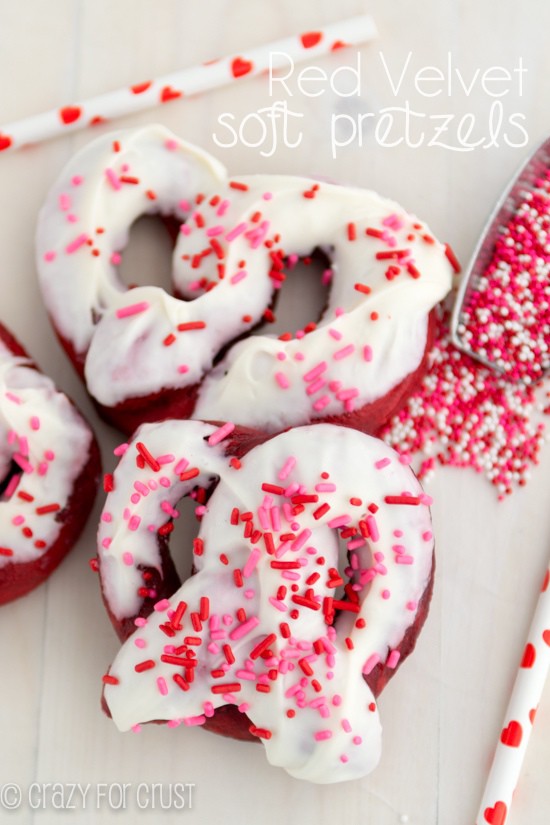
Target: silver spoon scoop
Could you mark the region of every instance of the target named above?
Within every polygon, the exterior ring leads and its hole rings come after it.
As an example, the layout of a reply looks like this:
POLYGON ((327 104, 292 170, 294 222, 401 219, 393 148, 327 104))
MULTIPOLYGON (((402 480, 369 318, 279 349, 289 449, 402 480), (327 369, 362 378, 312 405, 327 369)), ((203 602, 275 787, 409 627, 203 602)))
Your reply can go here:
MULTIPOLYGON (((550 168, 550 137, 537 147, 526 160, 501 197, 490 215, 468 265, 463 274, 453 310, 451 321, 451 332, 453 344, 458 348, 488 367, 502 373, 506 371, 497 360, 490 359, 470 345, 464 334, 468 328, 468 317, 465 312, 474 291, 479 289, 480 282, 494 254, 496 241, 516 213, 518 208, 525 199, 526 193, 532 192, 535 187, 535 181, 546 174, 550 168)), ((541 363, 540 378, 550 373, 550 363, 541 363)), ((527 383, 532 383, 527 376, 522 379, 527 383)), ((550 347, 550 335, 546 335, 546 339, 550 347)))

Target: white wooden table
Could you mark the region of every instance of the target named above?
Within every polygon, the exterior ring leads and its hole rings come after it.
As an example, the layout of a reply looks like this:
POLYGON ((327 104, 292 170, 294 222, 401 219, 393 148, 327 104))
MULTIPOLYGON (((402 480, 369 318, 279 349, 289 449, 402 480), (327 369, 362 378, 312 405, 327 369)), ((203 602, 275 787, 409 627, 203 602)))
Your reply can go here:
MULTIPOLYGON (((45 586, 0 611, 0 785, 17 782, 24 791, 20 810, 0 813, 0 822, 42 823, 141 822, 249 823, 369 823, 373 825, 472 825, 550 544, 550 453, 548 448, 529 485, 500 505, 487 481, 468 471, 440 471, 428 490, 434 495, 438 561, 434 602, 416 651, 380 699, 385 745, 380 767, 366 780, 323 788, 300 783, 266 764, 260 749, 191 729, 145 728, 139 735, 119 733, 99 709, 100 679, 118 647, 86 560, 93 555, 96 512, 77 548, 45 586), (114 784, 111 801, 93 794, 71 812, 54 810, 47 791, 47 809, 31 810, 26 794, 32 783, 114 784), (136 786, 153 783, 195 783, 191 810, 154 808, 137 809, 136 786), (117 785, 131 783, 126 809, 117 811, 117 785)), ((218 154, 232 173, 266 171, 318 175, 372 187, 418 213, 465 261, 496 196, 527 150, 505 145, 462 153, 435 146, 382 148, 367 119, 361 149, 356 142, 331 157, 330 124, 332 114, 356 115, 406 103, 425 115, 473 112, 477 138, 487 137, 490 98, 477 83, 468 96, 456 86, 451 96, 425 97, 415 91, 408 71, 396 97, 379 56, 380 49, 395 79, 411 50, 410 70, 433 64, 447 71, 448 52, 466 80, 498 63, 513 72, 522 57, 526 70, 521 97, 517 85, 502 99, 505 115, 523 113, 530 146, 548 133, 550 4, 546 0, 483 2, 476 0, 425 0, 422 4, 398 0, 371 0, 367 7, 379 26, 381 40, 361 50, 362 95, 344 99, 329 90, 315 99, 295 94, 291 105, 302 114, 303 143, 292 150, 282 146, 268 159, 252 148, 217 149, 212 138, 220 114, 231 111, 239 119, 269 103, 266 79, 258 79, 119 122, 127 126, 159 120, 186 138, 218 154)), ((29 0, 26 4, 0 0, 0 122, 5 122, 261 43, 366 10, 361 0, 341 0, 338 4, 308 0, 204 0, 200 4, 174 0, 29 0)), ((33 235, 37 211, 50 184, 70 155, 91 137, 88 131, 0 158, 1 315, 48 373, 83 406, 102 441, 106 470, 113 467, 112 449, 120 438, 99 421, 52 333, 38 291, 33 255, 33 235)), ((550 820, 550 685, 541 705, 510 822, 514 825, 546 825, 550 820)), ((142 234, 133 240, 143 273, 167 262, 142 234)), ((354 61, 352 53, 340 52, 318 63, 329 70, 354 61)), ((433 135, 433 121, 428 121, 425 135, 433 135)))

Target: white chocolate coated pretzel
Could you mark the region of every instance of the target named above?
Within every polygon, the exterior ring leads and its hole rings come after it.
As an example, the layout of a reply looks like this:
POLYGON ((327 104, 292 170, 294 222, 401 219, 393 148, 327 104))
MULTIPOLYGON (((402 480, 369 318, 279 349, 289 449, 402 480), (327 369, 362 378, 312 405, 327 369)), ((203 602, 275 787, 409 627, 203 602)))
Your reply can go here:
POLYGON ((38 265, 44 298, 59 335, 69 344, 85 375, 89 391, 99 404, 110 409, 142 398, 145 410, 148 398, 167 389, 198 394, 192 417, 230 420, 272 431, 317 419, 351 413, 383 397, 419 367, 427 349, 429 312, 451 287, 451 268, 442 246, 425 226, 396 204, 369 191, 287 176, 253 176, 227 182, 223 167, 205 153, 181 141, 159 126, 107 135, 81 150, 59 177, 40 214, 37 249, 38 265), (284 277, 283 268, 318 248, 331 260, 332 283, 327 307, 313 332, 299 331, 287 341, 268 335, 253 335, 232 344, 261 321, 284 277), (143 213, 169 214, 184 222, 175 248, 173 280, 177 298, 152 285, 127 290, 119 281, 116 268, 132 222, 143 213), (228 345, 227 355, 215 366, 215 360, 228 345))
POLYGON ((351 429, 322 424, 293 429, 253 447, 236 461, 226 446, 237 432, 230 423, 219 427, 197 421, 167 421, 140 427, 116 469, 102 517, 98 545, 103 595, 115 623, 137 616, 135 633, 127 639, 105 678, 105 701, 117 726, 124 731, 141 722, 164 719, 170 723, 201 724, 222 705, 234 704, 252 721, 251 732, 263 739, 269 761, 299 778, 325 783, 364 776, 379 760, 381 731, 375 697, 365 679, 379 665, 395 669, 406 632, 414 623, 431 578, 433 550, 429 502, 412 472, 385 443, 351 429), (143 588, 143 570, 163 570, 157 532, 176 514, 177 502, 199 485, 206 487, 218 482, 204 509, 194 557, 195 572, 173 595, 158 602, 146 618, 142 609, 145 597, 155 598, 143 588), (338 560, 340 540, 345 542, 348 557, 345 572, 338 560))
POLYGON ((54 386, 52 380, 37 369, 17 342, 4 326, 0 324, 0 478, 1 482, 0 511, 1 532, 0 543, 0 604, 23 595, 45 579, 73 545, 92 506, 99 470, 97 447, 90 428, 68 398, 54 386))

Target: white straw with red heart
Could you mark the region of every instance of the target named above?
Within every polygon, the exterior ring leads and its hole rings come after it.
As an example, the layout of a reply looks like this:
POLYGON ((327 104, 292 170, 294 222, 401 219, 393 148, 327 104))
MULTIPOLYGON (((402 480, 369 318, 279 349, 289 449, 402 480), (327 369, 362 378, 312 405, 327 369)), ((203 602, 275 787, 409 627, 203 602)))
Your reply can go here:
POLYGON ((476 821, 477 825, 504 825, 511 806, 513 794, 517 784, 539 701, 541 697, 550 664, 550 565, 546 572, 521 661, 504 719, 491 768, 476 821))
POLYGON ((244 53, 228 56, 122 89, 109 92, 81 102, 68 105, 0 127, 0 152, 45 140, 52 137, 153 107, 171 100, 189 96, 227 85, 241 78, 259 75, 273 68, 289 68, 289 57, 296 63, 325 55, 342 47, 356 45, 369 41, 377 36, 375 23, 370 15, 361 15, 257 47, 244 53))

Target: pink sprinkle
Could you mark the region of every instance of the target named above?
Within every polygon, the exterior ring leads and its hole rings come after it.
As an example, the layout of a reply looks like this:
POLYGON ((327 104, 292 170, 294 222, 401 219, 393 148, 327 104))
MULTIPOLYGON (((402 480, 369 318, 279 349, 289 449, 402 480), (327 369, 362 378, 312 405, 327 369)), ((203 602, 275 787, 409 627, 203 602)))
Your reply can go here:
POLYGON ((329 284, 332 279, 333 275, 333 270, 329 268, 328 268, 323 271, 322 275, 321 280, 322 285, 326 285, 329 284))
POLYGON ((128 552, 124 552, 122 557, 124 564, 128 566, 132 566, 134 562, 134 559, 132 553, 128 552))
POLYGON ((45 459, 48 461, 52 461, 55 459, 55 455, 53 451, 49 450, 46 450, 44 454, 45 459))
POLYGON ((191 225, 185 223, 180 225, 180 234, 185 235, 183 236, 188 236, 191 234, 192 230, 191 225))
POLYGON ((286 461, 279 473, 277 477, 281 480, 285 480, 288 476, 296 464, 296 457, 290 456, 286 461))
POLYGON ((288 389, 290 387, 290 383, 286 375, 280 372, 275 373, 275 378, 280 387, 284 389, 288 389))
POLYGON ((431 531, 426 531, 422 533, 422 539, 425 541, 429 541, 432 539, 433 535, 431 531))
POLYGON ((270 507, 270 513, 272 528, 275 532, 279 532, 281 527, 280 518, 280 509, 278 506, 270 507))
POLYGON ((56 257, 56 252, 52 250, 45 252, 43 257, 45 261, 49 262, 53 261, 56 257))
POLYGON ((189 462, 186 458, 182 458, 176 465, 174 469, 174 473, 177 475, 181 475, 185 471, 189 464, 189 462))
POLYGON ((211 446, 215 446, 228 436, 232 432, 233 432, 236 426, 232 423, 228 422, 213 432, 208 439, 208 444, 211 446))
POLYGON ((206 230, 206 236, 209 237, 215 237, 223 233, 224 229, 225 228, 221 225, 218 225, 211 227, 206 230))
POLYGON ((243 578, 248 578, 256 567, 258 563, 261 556, 260 550, 257 548, 253 548, 243 568, 242 572, 243 578))
POLYGON ((294 552, 300 550, 312 534, 311 530, 306 528, 302 531, 292 543, 291 548, 294 552))
POLYGON ((173 151, 177 149, 178 145, 177 141, 171 138, 170 138, 165 141, 165 146, 169 151, 173 151))
POLYGON ((403 226, 403 221, 397 214, 393 213, 388 216, 382 220, 382 224, 391 228, 395 230, 401 229, 403 226))
MULTIPOLYGON (((357 549, 364 546, 366 542, 364 538, 360 538, 349 542, 348 541, 347 548, 350 551, 357 549)), ((352 568, 356 562, 353 562, 357 558, 354 556, 352 560, 352 568)))
POLYGON ((10 480, 4 492, 5 499, 10 499, 19 484, 20 478, 18 475, 13 475, 10 480))
POLYGON ((40 419, 36 416, 32 416, 30 420, 30 425, 32 430, 36 431, 40 429, 40 419))
POLYGON ((158 677, 156 681, 159 692, 164 696, 168 694, 168 688, 165 679, 162 677, 158 677))
POLYGON ((110 168, 105 168, 105 174, 108 181, 114 190, 117 191, 121 189, 121 183, 119 179, 114 170, 110 168))
POLYGON ((371 540, 375 542, 379 540, 380 536, 378 528, 377 523, 373 515, 369 515, 366 519, 367 526, 371 540))
POLYGON ((23 456, 19 453, 14 453, 12 457, 13 461, 18 464, 21 469, 26 473, 31 474, 34 469, 28 460, 23 456))
POLYGON ((332 738, 332 731, 327 729, 328 730, 324 730, 318 731, 314 734, 315 741, 321 741, 326 740, 332 738))
POLYGON ((269 597, 269 601, 271 605, 281 612, 286 612, 288 608, 287 607, 283 602, 273 597, 269 597))
POLYGON ((372 361, 372 359, 373 355, 371 346, 367 345, 366 344, 363 348, 363 357, 366 362, 368 362, 372 361))
POLYGON ((163 455, 156 457, 157 462, 161 465, 163 465, 171 463, 175 460, 175 456, 172 454, 165 454, 167 455, 163 455))
POLYGON ((391 464, 391 460, 387 457, 385 457, 375 462, 375 467, 378 469, 382 469, 391 464))
POLYGON ((374 652, 366 661, 363 667, 362 671, 364 675, 369 675, 377 664, 380 662, 380 656, 374 652))
POLYGON ((240 270, 237 272, 229 279, 231 284, 234 285, 238 283, 247 277, 247 271, 245 270, 240 270))
POLYGON ((273 196, 274 195, 270 192, 265 192, 262 196, 263 199, 267 201, 271 200, 273 196))
POLYGON ((144 649, 145 648, 147 643, 146 643, 145 639, 139 637, 134 640, 134 645, 140 649, 144 649))
POLYGON ((226 234, 225 238, 229 243, 245 231, 247 227, 246 223, 242 222, 237 225, 226 234))
POLYGON ((326 386, 326 381, 321 378, 312 381, 306 389, 306 395, 313 395, 326 386))
POLYGON ((124 455, 124 454, 127 450, 129 448, 129 444, 127 443, 123 443, 115 448, 113 452, 115 456, 119 457, 120 456, 124 455))
POLYGON ((116 310, 116 316, 120 319, 135 315, 147 310, 150 306, 148 302, 144 301, 135 304, 120 308, 116 310))
POLYGON ((19 397, 9 391, 5 393, 5 397, 9 400, 16 404, 20 405, 21 404, 21 400, 19 397))
POLYGON ((415 611, 416 610, 418 605, 416 601, 408 601, 406 605, 407 609, 411 611, 415 611))
POLYGON ((344 526, 352 520, 351 516, 347 515, 342 515, 332 519, 328 522, 328 526, 332 529, 336 529, 344 526))
POLYGON ((386 662, 386 666, 391 669, 395 668, 400 658, 400 652, 395 649, 390 652, 386 662))
POLYGON ((143 617, 135 617, 134 622, 135 626, 139 627, 143 627, 147 625, 147 619, 143 617))
POLYGON ((140 481, 136 481, 135 483, 134 481, 134 487, 138 493, 145 497, 149 494, 149 488, 144 484, 140 481))
POLYGON ((254 673, 248 670, 241 669, 235 672, 235 676, 239 679, 250 681, 256 681, 256 677, 254 673))
POLYGON ((329 328, 329 334, 333 339, 337 340, 341 340, 342 336, 341 332, 333 328, 329 328))
POLYGON ((116 266, 120 264, 122 259, 121 253, 117 252, 113 252, 110 259, 111 263, 116 266))
POLYGON ((338 400, 350 402, 354 398, 358 397, 359 393, 359 390, 355 388, 350 388, 350 389, 339 391, 337 395, 338 400))
POLYGON ((69 195, 65 193, 61 193, 59 196, 59 206, 62 211, 66 211, 70 209, 71 203, 71 199, 69 195))
POLYGON ((75 252, 82 246, 87 243, 88 237, 84 232, 66 246, 65 250, 67 254, 71 254, 75 252))
POLYGON ((18 516, 13 517, 12 522, 15 526, 19 526, 24 523, 25 519, 22 515, 18 515, 18 516))
POLYGON ((337 487, 334 483, 322 482, 315 485, 315 492, 332 492, 336 491, 337 487))
POLYGON ((225 214, 230 205, 230 201, 228 200, 223 200, 216 212, 217 215, 221 217, 225 214))
POLYGON ((343 730, 347 733, 351 733, 352 727, 348 719, 342 719, 342 722, 341 722, 343 730))
POLYGON ((340 360, 350 355, 355 351, 355 346, 352 344, 350 344, 345 347, 337 351, 333 355, 333 360, 340 360))
POLYGON ((141 731, 141 726, 139 723, 131 726, 131 728, 132 732, 136 733, 140 733, 141 731))
POLYGON ((315 379, 328 368, 327 362, 323 361, 303 375, 303 381, 309 382, 315 379))
POLYGON ((386 589, 382 591, 381 595, 384 600, 388 600, 389 599, 391 594, 389 590, 386 589))
POLYGON ((178 206, 181 211, 186 212, 190 212, 192 207, 188 200, 184 199, 183 199, 179 202, 178 206))
POLYGON ((236 640, 240 639, 249 633, 259 624, 259 620, 257 616, 252 616, 251 618, 244 622, 239 625, 231 631, 229 635, 231 639, 236 640))
POLYGON ((75 175, 71 180, 72 185, 77 186, 81 185, 82 184, 84 179, 83 177, 79 175, 75 175))
POLYGON ((141 518, 137 515, 133 515, 130 519, 128 526, 131 531, 136 531, 138 528, 141 522, 141 518))
POLYGON ((204 724, 207 718, 203 715, 197 716, 190 716, 183 719, 184 724, 188 726, 196 726, 204 724))
POLYGON ((313 405, 314 410, 319 412, 323 410, 331 401, 330 396, 324 395, 316 401, 313 405))
POLYGON ((189 366, 185 365, 179 365, 177 369, 178 373, 183 374, 187 373, 189 370, 189 366))

